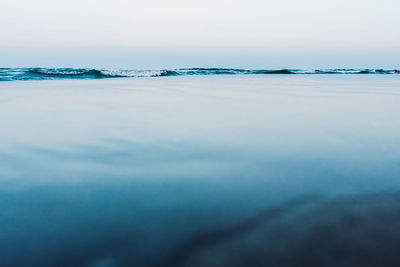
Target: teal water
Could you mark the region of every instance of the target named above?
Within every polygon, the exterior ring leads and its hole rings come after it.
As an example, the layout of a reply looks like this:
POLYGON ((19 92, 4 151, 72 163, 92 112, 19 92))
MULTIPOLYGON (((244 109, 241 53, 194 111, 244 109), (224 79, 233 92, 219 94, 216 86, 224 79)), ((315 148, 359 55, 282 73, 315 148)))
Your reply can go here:
POLYGON ((392 69, 324 69, 312 70, 290 69, 260 69, 256 70, 252 69, 213 68, 197 68, 140 70, 126 69, 101 69, 79 68, 0 68, 0 81, 37 80, 59 80, 80 79, 78 80, 95 79, 126 78, 155 77, 180 76, 196 76, 233 75, 249 75, 253 76, 258 75, 275 75, 279 74, 284 75, 312 75, 331 74, 342 75, 351 74, 349 75, 360 74, 397 75, 399 71, 392 69))
POLYGON ((400 188, 400 81, 396 75, 300 75, 237 76, 197 76, 127 79, 86 80, 24 81, 1 82, 0 90, 0 266, 237 266, 259 266, 267 261, 269 266, 326 265, 326 260, 334 266, 342 259, 342 266, 354 266, 367 256, 377 252, 385 262, 366 261, 363 266, 395 265, 400 261, 395 255, 400 243, 396 220, 400 210, 397 194, 400 188), (338 254, 333 253, 331 243, 320 246, 321 240, 314 237, 316 227, 327 229, 333 238, 339 233, 347 237, 336 241, 335 246, 350 248, 338 254), (295 250, 295 239, 311 245, 307 251, 295 250), (279 226, 291 230, 285 235, 270 235, 279 226), (343 214, 351 215, 357 225, 343 223, 343 214), (379 246, 385 253, 370 244, 379 244, 385 237, 388 241, 379 246), (358 228, 359 235, 346 235, 358 228), (281 254, 291 261, 280 261, 281 254), (271 242, 280 246, 279 254, 271 242), (374 221, 378 217, 382 219, 380 225, 374 221))

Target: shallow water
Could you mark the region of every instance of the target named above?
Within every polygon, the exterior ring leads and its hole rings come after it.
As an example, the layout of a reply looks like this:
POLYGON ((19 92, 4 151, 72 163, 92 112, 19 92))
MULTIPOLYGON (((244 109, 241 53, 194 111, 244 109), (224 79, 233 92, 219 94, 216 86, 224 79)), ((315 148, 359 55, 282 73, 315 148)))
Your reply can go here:
POLYGON ((396 266, 400 261, 395 252, 400 248, 400 236, 396 231, 400 207, 398 194, 400 187, 400 79, 394 75, 331 75, 292 76, 288 75, 238 76, 199 76, 94 80, 70 80, 1 82, 0 91, 0 266, 259 266, 263 264, 284 266, 309 265, 353 266, 358 264, 375 266, 390 265, 396 266), (379 253, 385 262, 360 261, 372 252, 379 253), (349 213, 357 224, 359 235, 350 235, 355 225, 347 223, 349 213), (328 242, 315 228, 328 230, 328 242), (382 256, 381 250, 370 249, 370 245, 378 244, 386 253, 382 256), (300 244, 309 244, 309 250, 299 250, 300 244), (334 247, 350 248, 338 254, 334 247), (289 230, 283 235, 275 235, 285 228, 289 230), (378 212, 383 220, 376 224, 378 212))

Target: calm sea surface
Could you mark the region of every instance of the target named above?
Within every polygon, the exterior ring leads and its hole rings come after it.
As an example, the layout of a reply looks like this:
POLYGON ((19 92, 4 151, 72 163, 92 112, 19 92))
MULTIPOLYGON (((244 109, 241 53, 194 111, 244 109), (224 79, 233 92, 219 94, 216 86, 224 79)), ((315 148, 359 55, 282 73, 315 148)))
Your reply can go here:
POLYGON ((319 266, 399 266, 400 230, 400 78, 394 75, 294 75, 243 76, 239 75, 88 80, 20 81, 0 83, 0 266, 319 266))

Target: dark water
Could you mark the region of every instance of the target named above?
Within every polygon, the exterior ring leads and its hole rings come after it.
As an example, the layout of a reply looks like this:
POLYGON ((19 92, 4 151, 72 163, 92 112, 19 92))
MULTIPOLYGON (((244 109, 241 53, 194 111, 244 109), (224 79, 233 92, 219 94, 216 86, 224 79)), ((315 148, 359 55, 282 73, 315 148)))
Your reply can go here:
POLYGON ((0 266, 398 266, 400 243, 399 217, 400 213, 400 81, 396 75, 381 75, 239 76, 197 76, 131 79, 89 80, 26 81, 1 83, 0 89, 0 266))

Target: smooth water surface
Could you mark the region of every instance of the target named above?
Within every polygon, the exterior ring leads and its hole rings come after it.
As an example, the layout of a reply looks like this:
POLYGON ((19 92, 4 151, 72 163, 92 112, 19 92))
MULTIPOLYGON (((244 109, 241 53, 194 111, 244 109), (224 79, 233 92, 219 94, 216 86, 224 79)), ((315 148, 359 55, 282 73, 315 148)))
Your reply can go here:
POLYGON ((364 265, 395 265, 400 262, 396 256, 400 243, 398 226, 400 177, 400 78, 394 75, 333 75, 292 76, 288 75, 238 76, 197 76, 96 80, 19 81, 0 83, 0 266, 263 266, 307 266, 330 265, 352 266, 376 252, 382 261, 365 260, 364 265))

